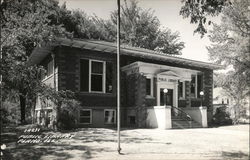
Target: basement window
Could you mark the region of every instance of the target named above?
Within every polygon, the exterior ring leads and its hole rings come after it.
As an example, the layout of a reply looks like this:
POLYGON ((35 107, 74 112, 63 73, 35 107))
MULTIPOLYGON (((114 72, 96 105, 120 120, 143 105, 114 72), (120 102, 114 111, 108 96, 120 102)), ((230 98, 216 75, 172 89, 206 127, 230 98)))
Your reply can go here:
POLYGON ((116 122, 116 110, 112 109, 105 109, 104 112, 104 120, 105 124, 115 124, 116 122))
POLYGON ((79 122, 79 123, 84 124, 91 124, 92 122, 92 110, 90 109, 82 109, 81 111, 80 109, 79 122))

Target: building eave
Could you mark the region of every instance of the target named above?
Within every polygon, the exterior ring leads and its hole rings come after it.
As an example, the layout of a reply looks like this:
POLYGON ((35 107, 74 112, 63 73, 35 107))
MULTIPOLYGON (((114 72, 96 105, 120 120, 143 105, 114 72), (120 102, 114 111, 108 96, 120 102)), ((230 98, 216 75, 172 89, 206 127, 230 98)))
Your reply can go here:
MULTIPOLYGON (((30 64, 37 64, 41 62, 43 58, 45 58, 53 48, 53 47, 58 46, 66 46, 76 48, 92 50, 108 53, 116 54, 116 44, 111 42, 98 41, 96 40, 70 39, 58 38, 56 43, 54 43, 50 45, 46 45, 41 47, 37 47, 33 52, 29 58, 30 64)), ((178 56, 173 56, 162 53, 155 51, 150 50, 136 47, 132 47, 123 45, 121 47, 121 55, 125 55, 143 58, 144 59, 152 59, 161 61, 166 62, 170 62, 178 64, 203 68, 215 70, 224 69, 225 67, 216 64, 199 61, 183 58, 178 56)))

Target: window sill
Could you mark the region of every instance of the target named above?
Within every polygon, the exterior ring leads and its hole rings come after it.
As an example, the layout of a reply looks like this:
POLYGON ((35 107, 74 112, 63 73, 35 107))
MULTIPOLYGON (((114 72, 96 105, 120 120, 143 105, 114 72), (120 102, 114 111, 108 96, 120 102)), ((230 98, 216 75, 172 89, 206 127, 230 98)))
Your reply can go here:
POLYGON ((146 98, 149 99, 154 99, 156 98, 150 95, 146 95, 146 98))
POLYGON ((117 123, 103 123, 106 125, 115 125, 117 123))
POLYGON ((180 96, 179 100, 187 100, 185 98, 181 97, 180 96))
POLYGON ((100 96, 115 96, 115 94, 113 93, 109 93, 95 92, 78 92, 79 95, 87 95, 100 96))

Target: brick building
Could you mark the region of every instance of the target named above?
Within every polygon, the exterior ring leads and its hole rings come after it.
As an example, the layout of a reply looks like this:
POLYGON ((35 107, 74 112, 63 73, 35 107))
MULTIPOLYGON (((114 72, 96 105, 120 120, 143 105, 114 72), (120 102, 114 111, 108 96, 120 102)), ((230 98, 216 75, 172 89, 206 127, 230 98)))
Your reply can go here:
MULTIPOLYGON (((213 70, 222 68, 220 66, 213 64, 181 58, 177 56, 172 56, 149 50, 135 47, 121 46, 121 122, 123 127, 144 127, 173 128, 198 127, 206 127, 211 118, 213 109, 212 103, 213 99, 213 70), (204 97, 199 94, 202 91, 204 92, 204 97)), ((116 79, 116 44, 102 41, 58 39, 56 43, 44 45, 35 49, 29 59, 30 63, 43 65, 47 70, 46 75, 44 75, 42 81, 57 90, 70 90, 76 93, 78 99, 81 103, 81 107, 78 117, 78 127, 112 127, 116 125, 116 79)), ((48 116, 51 111, 52 107, 41 105, 38 99, 36 110, 36 117, 48 116), (41 115, 42 111, 46 113, 41 115)))

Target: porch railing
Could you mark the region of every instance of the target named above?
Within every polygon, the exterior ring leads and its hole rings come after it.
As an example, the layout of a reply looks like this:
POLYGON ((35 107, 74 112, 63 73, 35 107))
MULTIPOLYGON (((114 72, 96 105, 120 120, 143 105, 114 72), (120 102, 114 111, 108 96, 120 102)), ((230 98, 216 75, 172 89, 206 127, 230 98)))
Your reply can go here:
POLYGON ((172 106, 171 110, 173 115, 174 115, 184 120, 191 121, 192 121, 192 120, 191 116, 184 112, 182 109, 172 106))

